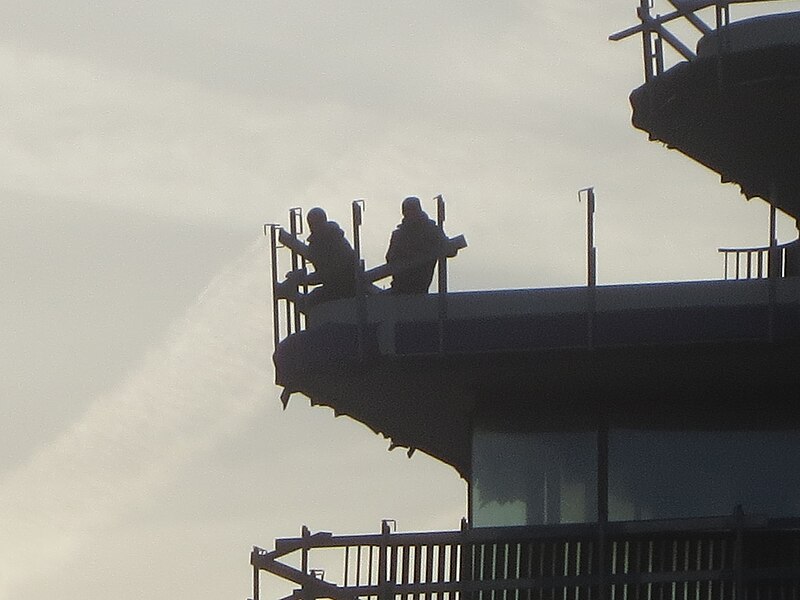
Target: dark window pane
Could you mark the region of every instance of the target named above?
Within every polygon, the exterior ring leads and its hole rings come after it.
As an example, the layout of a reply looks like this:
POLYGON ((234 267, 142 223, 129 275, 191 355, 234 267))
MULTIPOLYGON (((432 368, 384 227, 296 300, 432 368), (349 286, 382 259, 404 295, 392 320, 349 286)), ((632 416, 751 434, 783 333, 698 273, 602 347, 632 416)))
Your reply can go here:
POLYGON ((760 514, 770 517, 800 516, 800 432, 791 431, 746 432, 742 431, 651 431, 615 430, 610 433, 609 454, 609 511, 611 520, 658 519, 730 515, 739 504, 747 514, 760 514))
POLYGON ((529 433, 476 430, 473 437, 472 520, 475 526, 533 525, 538 524, 588 522, 595 521, 597 517, 596 498, 596 434, 584 432, 552 433, 529 433))

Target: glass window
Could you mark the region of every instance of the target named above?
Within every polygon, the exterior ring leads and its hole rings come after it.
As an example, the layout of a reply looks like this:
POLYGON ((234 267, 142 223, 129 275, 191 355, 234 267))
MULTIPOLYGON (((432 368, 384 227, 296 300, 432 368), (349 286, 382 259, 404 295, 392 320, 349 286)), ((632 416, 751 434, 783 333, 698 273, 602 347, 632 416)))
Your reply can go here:
POLYGON ((470 488, 472 512, 471 521, 476 527, 589 522, 597 520, 596 495, 596 434, 592 432, 533 433, 475 430, 473 437, 472 484, 470 488))
POLYGON ((609 519, 617 520, 662 519, 730 515, 739 504, 746 514, 760 514, 770 517, 800 516, 800 431, 748 431, 662 431, 612 430, 609 440, 609 519))

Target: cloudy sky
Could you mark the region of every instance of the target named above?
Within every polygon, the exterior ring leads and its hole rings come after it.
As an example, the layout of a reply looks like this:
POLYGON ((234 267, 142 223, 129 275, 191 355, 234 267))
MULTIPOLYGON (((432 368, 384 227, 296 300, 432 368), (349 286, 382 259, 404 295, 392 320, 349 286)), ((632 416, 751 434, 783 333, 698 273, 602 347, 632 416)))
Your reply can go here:
MULTIPOLYGON (((454 471, 419 453, 387 452, 387 442, 357 423, 311 407, 297 396, 283 413, 272 381, 266 222, 285 222, 289 207, 321 205, 348 230, 350 200, 366 198, 364 245, 369 267, 379 263, 405 195, 446 196, 449 232, 466 234, 471 246, 450 264, 452 289, 581 285, 584 280, 584 211, 576 190, 596 187, 599 283, 721 278, 719 247, 765 244, 769 213, 761 200, 745 201, 735 188, 676 152, 664 149, 631 127, 627 95, 643 79, 639 39, 612 44, 606 36, 635 23, 635 0, 382 1, 210 2, 174 0, 4 0, 0 28, 0 278, 0 420, 0 598, 57 597, 67 600, 166 598, 245 598, 250 591, 249 549, 299 532, 301 525, 343 533, 378 531, 381 518, 395 518, 400 530, 455 528, 465 511, 465 487, 454 471)), ((778 236, 785 242, 795 234, 791 221, 782 218, 778 236)), ((785 0, 776 9, 798 8, 785 0)))

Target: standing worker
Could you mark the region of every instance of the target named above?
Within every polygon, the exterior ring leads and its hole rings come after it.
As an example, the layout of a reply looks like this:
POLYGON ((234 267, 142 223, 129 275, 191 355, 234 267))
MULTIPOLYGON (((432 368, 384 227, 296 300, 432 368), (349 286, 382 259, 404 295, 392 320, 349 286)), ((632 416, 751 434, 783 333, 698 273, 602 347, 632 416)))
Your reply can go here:
POLYGON ((395 293, 408 294, 420 294, 427 293, 433 277, 433 272, 439 257, 443 252, 447 238, 441 228, 423 211, 418 197, 411 196, 404 199, 402 206, 403 220, 392 233, 386 256, 386 262, 392 269, 391 291, 395 293))

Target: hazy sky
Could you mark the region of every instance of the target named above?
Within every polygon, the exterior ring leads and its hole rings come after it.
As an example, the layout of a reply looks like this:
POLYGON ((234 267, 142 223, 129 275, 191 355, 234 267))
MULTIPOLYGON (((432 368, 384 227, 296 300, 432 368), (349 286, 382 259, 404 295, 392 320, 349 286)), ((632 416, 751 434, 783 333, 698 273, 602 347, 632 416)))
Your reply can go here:
MULTIPOLYGON (((690 160, 651 142, 631 127, 628 94, 643 79, 639 38, 612 44, 606 36, 635 23, 635 0, 585 0, 272 2, 4 0, 0 26, 0 186, 0 417, 5 425, 0 442, 0 598, 57 597, 66 600, 169 598, 246 598, 250 587, 249 549, 299 532, 301 525, 343 533, 378 531, 381 518, 395 518, 400 530, 456 528, 466 509, 464 485, 454 471, 417 452, 411 460, 362 426, 295 398, 283 413, 272 381, 267 249, 262 223, 285 222, 288 207, 322 205, 349 231, 350 200, 367 198, 364 247, 369 267, 379 263, 404 196, 417 193, 432 210, 431 197, 441 193, 448 200, 448 231, 466 234, 470 245, 450 266, 452 289, 578 285, 584 282, 584 206, 577 203, 576 190, 594 184, 598 193, 597 239, 599 283, 720 278, 723 270, 717 247, 767 243, 767 209, 690 160)), ((791 221, 782 218, 778 237, 785 242, 795 234, 791 221)), ((774 9, 797 8, 797 2, 779 2, 774 9)))

